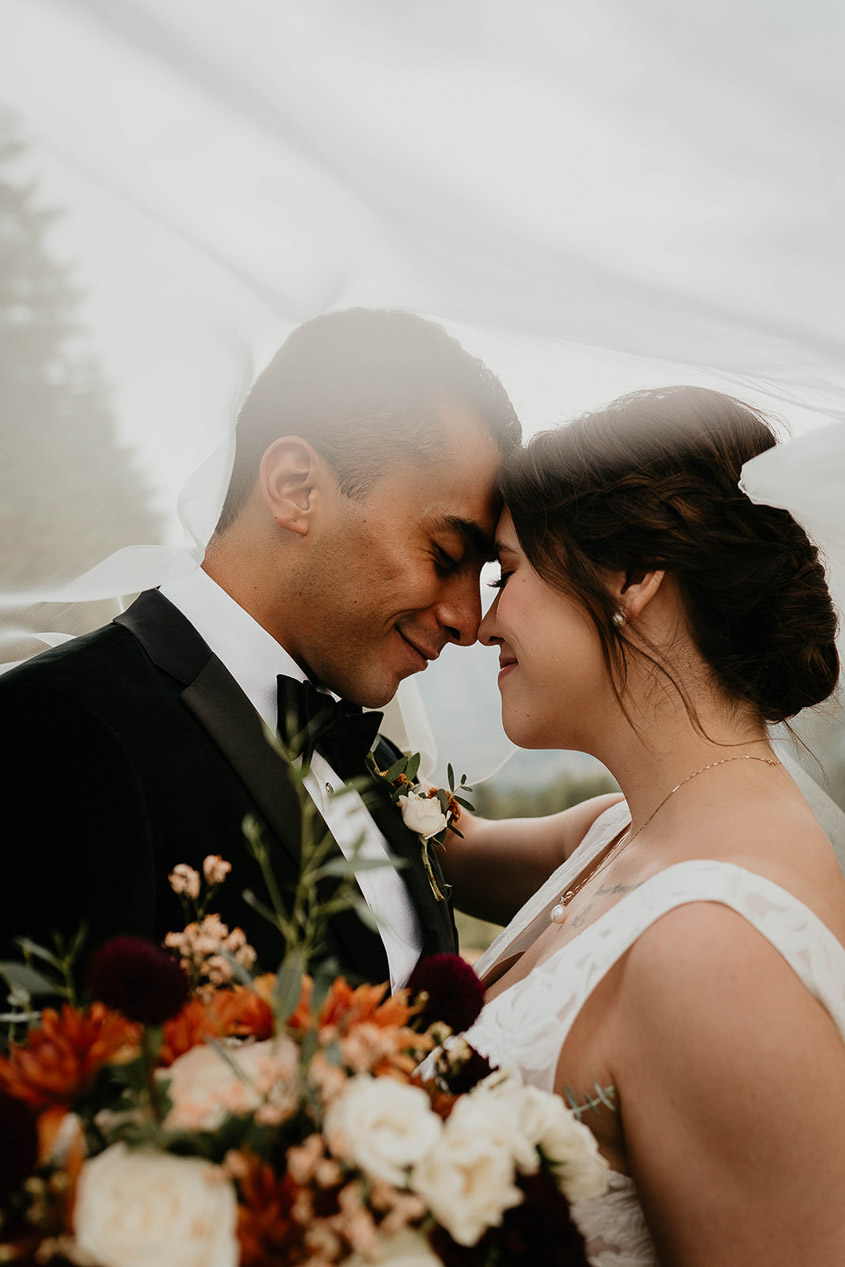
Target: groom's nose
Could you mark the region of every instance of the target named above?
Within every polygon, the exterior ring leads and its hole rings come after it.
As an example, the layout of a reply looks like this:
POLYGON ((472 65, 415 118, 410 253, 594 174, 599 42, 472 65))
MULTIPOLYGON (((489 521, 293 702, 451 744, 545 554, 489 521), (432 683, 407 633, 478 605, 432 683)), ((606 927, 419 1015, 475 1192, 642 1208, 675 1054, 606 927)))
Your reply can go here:
POLYGON ((470 645, 476 641, 481 617, 481 602, 479 574, 459 574, 449 580, 439 600, 434 606, 435 615, 439 625, 447 635, 448 640, 464 646, 470 645))

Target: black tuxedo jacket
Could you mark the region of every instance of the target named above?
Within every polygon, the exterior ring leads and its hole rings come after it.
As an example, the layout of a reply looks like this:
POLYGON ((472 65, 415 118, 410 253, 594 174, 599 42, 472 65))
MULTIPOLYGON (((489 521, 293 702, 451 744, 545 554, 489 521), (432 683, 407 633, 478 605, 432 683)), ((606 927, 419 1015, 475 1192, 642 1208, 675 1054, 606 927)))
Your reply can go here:
MULTIPOLYGON (((246 813, 258 817, 283 896, 292 894, 297 882, 301 833, 298 801, 282 760, 266 739, 261 720, 239 686, 185 617, 157 591, 148 591, 109 626, 45 653, 0 677, 0 715, 5 736, 2 862, 0 866, 0 955, 9 957, 13 937, 23 934, 51 946, 53 931, 71 935, 83 919, 89 924, 87 951, 116 933, 129 932, 160 939, 185 921, 167 878, 175 864, 183 861, 198 869, 209 852, 219 854, 232 863, 232 872, 212 904, 227 924, 244 928, 264 970, 275 970, 284 951, 281 935, 241 898, 245 888, 265 898, 261 871, 246 849, 241 826, 246 813)), ((409 860, 401 874, 421 919, 424 955, 457 948, 454 924, 448 904, 434 899, 421 862, 419 844, 384 791, 377 791, 370 810, 394 854, 409 860)), ((381 940, 349 910, 332 919, 325 952, 337 956, 343 971, 360 979, 385 980, 389 972, 381 940)))

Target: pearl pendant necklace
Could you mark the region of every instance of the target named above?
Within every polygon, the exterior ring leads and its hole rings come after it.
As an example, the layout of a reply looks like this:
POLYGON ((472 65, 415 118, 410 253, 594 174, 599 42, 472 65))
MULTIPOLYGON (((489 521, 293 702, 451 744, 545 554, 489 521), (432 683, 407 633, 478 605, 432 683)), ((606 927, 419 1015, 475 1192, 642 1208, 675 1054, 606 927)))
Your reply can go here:
POLYGON ((674 794, 691 781, 705 772, 718 766, 741 760, 759 761, 771 766, 776 766, 780 764, 777 760, 751 754, 743 754, 709 763, 685 778, 670 791, 652 812, 640 828, 632 835, 629 829, 610 851, 604 861, 596 867, 589 870, 580 882, 560 895, 559 899, 550 912, 550 922, 560 925, 565 924, 568 914, 567 908, 577 893, 609 866, 612 861, 619 856, 631 841, 637 838, 674 794))

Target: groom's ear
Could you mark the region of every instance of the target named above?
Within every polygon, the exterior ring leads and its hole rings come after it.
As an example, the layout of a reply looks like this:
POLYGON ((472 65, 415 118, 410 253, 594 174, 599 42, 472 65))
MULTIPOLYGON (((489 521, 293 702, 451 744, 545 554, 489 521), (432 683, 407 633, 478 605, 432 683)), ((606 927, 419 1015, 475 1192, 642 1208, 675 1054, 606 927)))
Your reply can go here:
POLYGON ((612 589, 619 608, 629 621, 636 620, 658 593, 663 582, 665 574, 663 570, 647 569, 614 573, 612 589))
POLYGON ((307 535, 322 504, 337 487, 336 477, 326 462, 308 442, 300 437, 286 436, 275 440, 264 453, 259 468, 259 484, 264 502, 278 526, 301 536, 307 535))

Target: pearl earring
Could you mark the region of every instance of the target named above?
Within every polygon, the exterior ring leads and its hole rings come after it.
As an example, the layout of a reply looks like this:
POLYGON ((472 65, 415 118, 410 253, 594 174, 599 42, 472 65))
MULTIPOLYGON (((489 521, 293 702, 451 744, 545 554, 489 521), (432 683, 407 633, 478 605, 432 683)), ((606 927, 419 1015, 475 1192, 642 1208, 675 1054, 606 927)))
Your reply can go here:
POLYGON ((619 628, 625 625, 627 621, 627 617, 624 609, 620 608, 613 613, 612 620, 615 625, 619 628))

